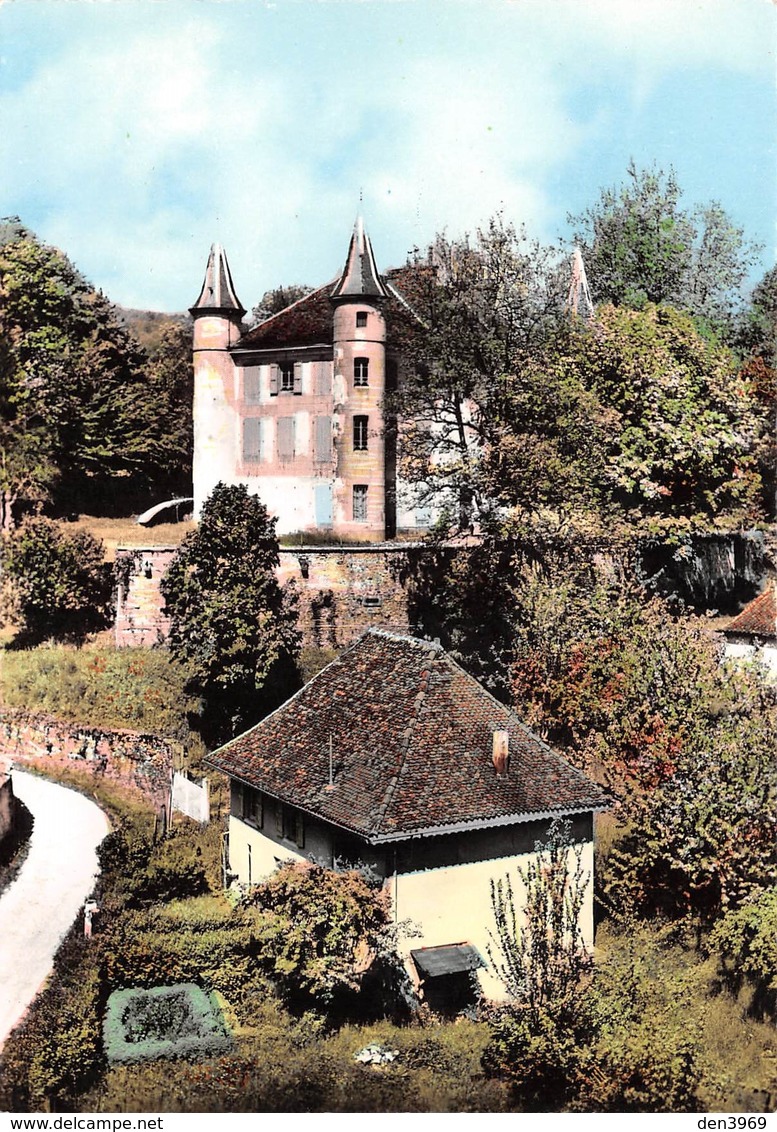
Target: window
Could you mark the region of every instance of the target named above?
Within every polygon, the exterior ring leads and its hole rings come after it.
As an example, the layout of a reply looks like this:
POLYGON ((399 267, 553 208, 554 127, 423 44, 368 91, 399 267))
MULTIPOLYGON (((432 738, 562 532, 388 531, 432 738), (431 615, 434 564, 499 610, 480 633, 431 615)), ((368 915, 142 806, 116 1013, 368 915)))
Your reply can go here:
POLYGON ((356 415, 353 419, 353 447, 354 451, 367 451, 368 447, 368 416, 356 415))
POLYGON ((278 449, 278 457, 281 462, 287 462, 293 459, 295 452, 295 421, 294 417, 279 417, 277 423, 278 449))
POLYGON ((280 374, 280 388, 281 392, 294 392, 294 386, 295 367, 293 362, 281 362, 279 366, 280 374))
POLYGON ((354 359, 354 386, 361 387, 366 387, 368 384, 368 377, 369 359, 364 357, 358 357, 354 359))
POLYGON ((356 327, 367 327, 367 322, 368 312, 364 311, 359 311, 356 315, 356 327))
POLYGON ((249 418, 245 418, 243 422, 243 461, 246 463, 252 463, 259 462, 261 458, 261 422, 260 418, 254 417, 249 418))
POLYGON ((276 812, 276 833, 282 838, 295 844, 300 848, 304 848, 305 835, 303 815, 293 807, 279 802, 276 812))
POLYGON ((327 463, 331 461, 332 457, 332 429, 331 418, 328 416, 316 416, 315 421, 315 461, 318 463, 327 463))
POLYGON ((353 490, 353 520, 357 522, 366 522, 368 517, 367 512, 367 499, 368 485, 354 485, 353 490))
POLYGON ((243 820, 259 829, 263 828, 264 820, 264 815, 263 798, 260 792, 253 788, 244 785, 243 790, 243 799, 242 816, 243 820))

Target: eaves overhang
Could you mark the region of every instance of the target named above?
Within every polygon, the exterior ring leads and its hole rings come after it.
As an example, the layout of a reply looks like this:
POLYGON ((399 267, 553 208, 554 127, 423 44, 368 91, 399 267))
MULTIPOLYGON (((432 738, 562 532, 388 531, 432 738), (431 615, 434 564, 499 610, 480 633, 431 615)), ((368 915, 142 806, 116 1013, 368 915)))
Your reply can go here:
POLYGON ((205 765, 253 789, 258 789, 274 800, 294 807, 309 817, 357 836, 372 846, 384 845, 420 838, 478 831, 551 819, 555 817, 570 817, 587 813, 605 812, 611 807, 604 802, 557 809, 500 815, 494 818, 474 819, 423 827, 407 831, 393 831, 385 833, 367 833, 363 830, 323 815, 320 811, 301 805, 292 798, 267 789, 233 772, 226 770, 206 757, 203 761, 205 765))

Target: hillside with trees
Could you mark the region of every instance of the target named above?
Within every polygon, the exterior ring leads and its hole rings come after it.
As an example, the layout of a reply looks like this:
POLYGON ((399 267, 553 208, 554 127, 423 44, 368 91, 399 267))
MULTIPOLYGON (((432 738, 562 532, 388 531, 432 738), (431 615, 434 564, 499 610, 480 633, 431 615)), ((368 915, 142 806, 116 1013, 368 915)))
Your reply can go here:
POLYGON ((108 298, 93 288, 60 250, 45 245, 18 220, 10 219, 0 229, 0 433, 3 457, 0 467, 0 518, 4 530, 10 529, 23 515, 43 505, 57 516, 78 512, 129 514, 166 495, 189 493, 191 454, 191 395, 190 336, 184 324, 171 323, 163 332, 153 359, 141 348, 108 298))

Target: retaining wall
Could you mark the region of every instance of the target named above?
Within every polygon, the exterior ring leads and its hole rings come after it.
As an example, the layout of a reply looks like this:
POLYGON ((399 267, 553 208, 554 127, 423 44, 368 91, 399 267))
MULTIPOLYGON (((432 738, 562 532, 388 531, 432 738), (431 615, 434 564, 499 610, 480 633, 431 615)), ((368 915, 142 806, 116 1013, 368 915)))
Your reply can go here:
POLYGON ((0 755, 21 764, 81 767, 104 779, 137 789, 157 808, 168 803, 174 755, 179 749, 175 742, 155 735, 126 731, 113 731, 70 724, 47 716, 4 710, 0 714, 0 755))

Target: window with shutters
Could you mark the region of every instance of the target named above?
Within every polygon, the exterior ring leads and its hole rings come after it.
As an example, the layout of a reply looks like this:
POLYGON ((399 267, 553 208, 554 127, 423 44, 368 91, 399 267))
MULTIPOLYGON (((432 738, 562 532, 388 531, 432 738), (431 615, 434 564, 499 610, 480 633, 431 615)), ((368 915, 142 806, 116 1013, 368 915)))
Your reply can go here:
POLYGON ((368 416, 356 415, 353 419, 353 445, 354 451, 367 451, 368 447, 368 416))
POLYGON ((295 844, 300 848, 304 847, 305 835, 303 815, 294 807, 278 802, 276 813, 276 832, 279 837, 295 844))
POLYGON ((260 400, 260 377, 258 368, 251 368, 244 371, 243 386, 243 398, 245 403, 250 404, 257 404, 260 400))
POLYGON ((368 384, 369 359, 364 357, 358 357, 354 359, 354 386, 361 387, 366 387, 368 384))
POLYGON ((353 486, 353 520, 357 522, 367 522, 367 499, 368 485, 357 485, 353 486))
POLYGON ((287 462, 293 460, 295 453, 295 422, 294 417, 279 417, 277 423, 278 451, 278 459, 282 462, 287 462))
POLYGON ((328 416, 316 416, 315 421, 315 461, 321 463, 327 463, 331 461, 332 457, 332 431, 331 418, 328 416))
POLYGON ((242 812, 242 819, 247 823, 254 826, 259 829, 262 829, 264 825, 264 814, 263 797, 260 792, 251 787, 244 785, 243 789, 242 812))
POLYGON ((356 315, 356 326, 362 328, 367 326, 367 318, 368 312, 364 311, 359 311, 356 315))
POLYGON ((280 392, 294 392, 295 366, 293 362, 282 362, 279 364, 280 382, 280 392))
POLYGON ((261 458, 261 420, 257 416, 243 419, 243 463, 252 463, 259 462, 261 458))

